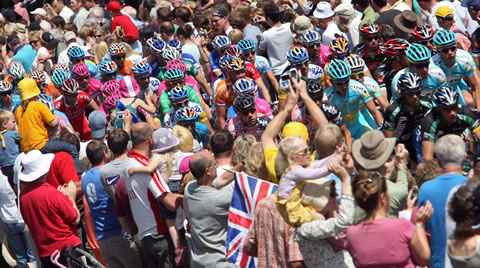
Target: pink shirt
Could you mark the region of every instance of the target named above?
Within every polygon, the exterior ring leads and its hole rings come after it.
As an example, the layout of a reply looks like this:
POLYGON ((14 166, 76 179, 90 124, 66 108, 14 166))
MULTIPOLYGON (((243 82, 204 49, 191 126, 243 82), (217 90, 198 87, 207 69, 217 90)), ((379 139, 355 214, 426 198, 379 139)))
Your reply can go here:
POLYGON ((366 267, 414 268, 416 266, 413 263, 409 248, 409 243, 412 238, 415 231, 415 227, 412 223, 405 219, 384 218, 369 222, 363 221, 347 228, 346 233, 346 248, 350 253, 357 268, 366 267))

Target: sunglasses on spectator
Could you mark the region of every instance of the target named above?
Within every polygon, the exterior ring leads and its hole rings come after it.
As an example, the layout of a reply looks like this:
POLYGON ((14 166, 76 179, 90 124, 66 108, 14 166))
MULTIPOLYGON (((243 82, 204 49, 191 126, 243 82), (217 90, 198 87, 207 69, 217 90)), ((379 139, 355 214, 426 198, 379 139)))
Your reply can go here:
POLYGON ((294 153, 296 155, 308 155, 312 153, 312 151, 310 147, 307 147, 303 149, 294 153))
POLYGON ((451 47, 439 49, 440 52, 444 53, 448 53, 449 51, 453 51, 452 52, 456 50, 456 46, 451 46, 451 47))
POLYGON ((452 105, 441 107, 438 108, 444 111, 456 111, 458 109, 458 105, 454 104, 456 105, 452 105))
POLYGON ((380 38, 380 36, 378 35, 373 35, 369 36, 365 36, 364 39, 368 41, 379 40, 380 38))
POLYGON ((446 17, 436 16, 437 19, 444 21, 452 21, 454 20, 453 15, 447 15, 446 17))
POLYGON ((39 40, 33 40, 28 43, 33 46, 35 44, 39 42, 39 40))
POLYGON ((95 38, 102 38, 104 36, 102 35, 94 35, 95 38))

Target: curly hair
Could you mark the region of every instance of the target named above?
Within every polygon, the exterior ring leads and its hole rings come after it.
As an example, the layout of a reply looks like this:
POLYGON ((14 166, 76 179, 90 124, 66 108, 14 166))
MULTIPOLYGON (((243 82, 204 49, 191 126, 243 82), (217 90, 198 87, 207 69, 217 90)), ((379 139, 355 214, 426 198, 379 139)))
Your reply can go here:
POLYGON ((480 211, 480 181, 472 179, 467 181, 464 185, 460 186, 450 201, 448 208, 448 213, 456 223, 456 227, 454 233, 455 238, 467 238, 476 234, 480 234, 480 228, 475 229, 471 226, 479 224, 478 218, 480 211))
POLYGON ((432 160, 427 160, 417 165, 417 167, 415 177, 418 187, 421 187, 423 183, 424 183, 437 177, 441 175, 443 171, 441 167, 439 165, 437 159, 430 159, 432 160))
POLYGON ((251 147, 249 151, 248 156, 246 160, 246 172, 247 174, 264 180, 268 180, 269 176, 268 171, 266 165, 264 153, 261 143, 257 142, 251 146, 251 147))

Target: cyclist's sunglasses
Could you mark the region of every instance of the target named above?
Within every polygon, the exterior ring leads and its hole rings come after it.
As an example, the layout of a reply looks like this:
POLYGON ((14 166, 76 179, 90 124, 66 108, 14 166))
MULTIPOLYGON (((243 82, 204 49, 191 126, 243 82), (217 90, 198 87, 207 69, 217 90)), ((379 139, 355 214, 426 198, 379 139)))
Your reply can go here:
POLYGON ((333 80, 332 82, 333 84, 341 86, 342 85, 347 85, 349 83, 350 79, 344 79, 342 80, 333 80))
POLYGON ((368 41, 379 40, 380 38, 380 36, 378 35, 368 35, 370 36, 365 36, 364 39, 368 41))
POLYGON ((454 104, 455 105, 443 106, 445 107, 440 107, 438 108, 444 111, 454 111, 458 110, 458 105, 454 104))
POLYGON ((452 47, 442 48, 438 50, 443 53, 448 53, 449 51, 453 51, 452 52, 456 50, 457 47, 455 46, 450 46, 452 47))
POLYGON ((413 64, 413 67, 416 68, 421 69, 430 67, 429 66, 429 62, 427 62, 423 63, 413 64))
POLYGON ((250 51, 252 52, 242 52, 242 56, 246 57, 249 56, 257 54, 255 52, 255 51, 250 51))
POLYGON ((256 109, 254 108, 251 109, 243 111, 239 111, 239 114, 247 116, 247 115, 252 114, 256 112, 256 109))

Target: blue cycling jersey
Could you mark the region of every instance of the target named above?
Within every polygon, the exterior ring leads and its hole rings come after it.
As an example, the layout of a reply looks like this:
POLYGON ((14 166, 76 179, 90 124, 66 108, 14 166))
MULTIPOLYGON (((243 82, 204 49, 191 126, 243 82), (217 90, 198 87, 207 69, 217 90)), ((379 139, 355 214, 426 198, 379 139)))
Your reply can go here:
MULTIPOLYGON (((430 64, 428 71, 428 77, 422 80, 422 95, 432 95, 433 91, 442 86, 447 86, 447 79, 445 74, 442 69, 434 64, 430 64)), ((398 80, 402 74, 409 72, 414 72, 408 67, 399 71, 394 77, 391 84, 392 92, 392 102, 400 97, 400 93, 397 86, 398 80)))

